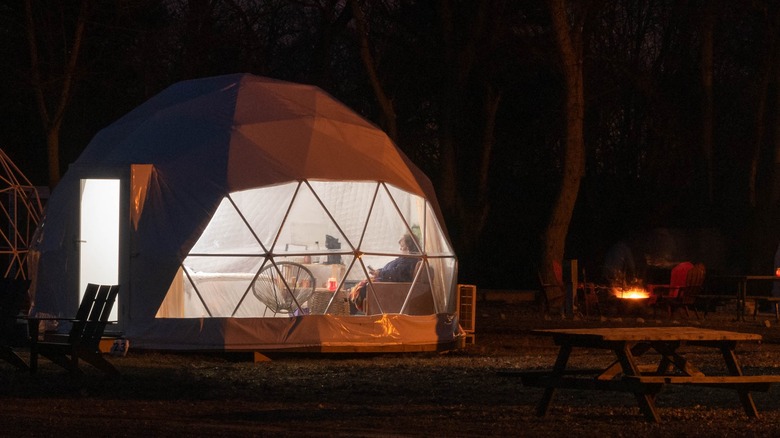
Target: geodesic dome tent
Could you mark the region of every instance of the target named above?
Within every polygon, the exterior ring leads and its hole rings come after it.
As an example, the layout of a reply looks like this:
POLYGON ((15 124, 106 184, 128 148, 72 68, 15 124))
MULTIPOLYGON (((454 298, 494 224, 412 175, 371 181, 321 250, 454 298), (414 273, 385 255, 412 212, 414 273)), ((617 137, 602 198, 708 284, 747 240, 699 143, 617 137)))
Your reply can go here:
POLYGON ((34 245, 33 312, 67 316, 74 314, 86 283, 120 283, 117 314, 118 326, 136 348, 231 350, 312 349, 329 351, 434 346, 455 341, 459 330, 454 314, 457 264, 429 181, 382 132, 318 88, 241 74, 181 82, 170 87, 98 133, 52 193, 34 245), (378 268, 398 258, 414 268, 407 277, 374 282, 369 267, 378 268), (362 281, 368 283, 362 312, 349 311, 347 291, 362 281), (411 251, 401 251, 398 240, 403 235, 414 236, 411 251))

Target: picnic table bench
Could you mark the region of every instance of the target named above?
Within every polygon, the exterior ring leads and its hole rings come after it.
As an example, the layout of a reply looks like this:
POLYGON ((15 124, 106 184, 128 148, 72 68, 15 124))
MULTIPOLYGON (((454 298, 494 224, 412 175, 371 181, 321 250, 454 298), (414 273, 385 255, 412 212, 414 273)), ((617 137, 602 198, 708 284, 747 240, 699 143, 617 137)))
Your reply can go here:
MULTIPOLYGON (((775 308, 776 319, 780 321, 780 305, 777 304, 777 298, 764 296, 748 295, 748 284, 753 283, 762 282, 767 283, 780 282, 780 276, 772 275, 717 275, 715 279, 736 281, 736 319, 740 321, 744 321, 746 312, 746 302, 753 301, 757 306, 759 301, 766 301, 772 303, 775 308)), ((753 316, 756 317, 756 309, 754 307, 753 316)))
POLYGON ((649 422, 661 422, 655 404, 655 396, 667 385, 684 385, 723 388, 736 391, 746 414, 751 417, 759 416, 750 391, 768 391, 773 383, 780 383, 780 375, 744 375, 735 350, 737 342, 746 341, 758 342, 763 338, 757 334, 688 327, 642 327, 634 328, 553 329, 531 331, 534 335, 551 336, 560 349, 552 370, 527 371, 512 373, 519 376, 525 386, 546 388, 542 398, 537 405, 536 412, 537 416, 547 416, 556 389, 600 390, 629 392, 635 395, 641 412, 649 422), (706 375, 677 350, 684 345, 713 348, 721 352, 728 375, 706 375), (615 354, 616 360, 603 369, 571 369, 566 366, 574 347, 610 350, 615 354), (657 364, 637 364, 637 358, 650 351, 655 351, 661 356, 657 364))
POLYGON ((754 303, 752 315, 754 320, 757 319, 759 308, 759 304, 762 302, 769 304, 770 306, 774 308, 775 320, 780 322, 780 297, 768 296, 746 296, 745 298, 746 302, 751 301, 754 303))

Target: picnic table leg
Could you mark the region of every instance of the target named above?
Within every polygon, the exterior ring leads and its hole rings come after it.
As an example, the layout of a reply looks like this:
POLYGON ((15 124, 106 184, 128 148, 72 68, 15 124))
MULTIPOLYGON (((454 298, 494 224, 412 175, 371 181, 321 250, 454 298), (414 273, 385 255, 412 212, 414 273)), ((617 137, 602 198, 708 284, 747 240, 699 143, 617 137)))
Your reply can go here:
MULTIPOLYGON (((723 356, 730 374, 734 376, 739 376, 744 375, 735 352, 736 342, 730 343, 730 345, 721 347, 721 352, 723 356)), ((738 389, 737 391, 745 412, 749 417, 758 418, 759 414, 751 393, 746 390, 738 389)))
POLYGON ((685 374, 691 376, 702 376, 705 374, 692 364, 683 356, 677 353, 677 349, 681 345, 680 342, 669 343, 665 342, 658 342, 653 343, 653 347, 661 356, 661 360, 657 372, 659 375, 669 373, 672 365, 685 374))
MULTIPOLYGON (((660 418, 655 408, 655 395, 645 392, 634 392, 640 410, 647 420, 651 422, 660 423, 660 418)), ((623 343, 621 347, 614 348, 614 351, 623 367, 623 372, 625 375, 640 376, 641 373, 635 363, 631 349, 627 344, 623 343)))
MULTIPOLYGON (((560 347, 559 353, 553 368, 552 375, 558 377, 563 375, 570 355, 572 350, 572 346, 568 344, 565 344, 560 347)), ((555 391, 555 387, 547 387, 537 406, 536 415, 542 417, 546 416, 552 401, 555 391)))
POLYGON ((745 321, 744 312, 745 312, 747 291, 747 279, 745 278, 738 283, 737 302, 736 309, 737 307, 737 321, 745 321))
MULTIPOLYGON (((612 363, 598 376, 598 380, 610 380, 612 379, 623 371, 623 365, 620 359, 620 355, 616 355, 619 357, 612 363)), ((632 357, 637 357, 642 355, 650 349, 650 344, 646 343, 639 343, 631 347, 631 351, 632 357)))

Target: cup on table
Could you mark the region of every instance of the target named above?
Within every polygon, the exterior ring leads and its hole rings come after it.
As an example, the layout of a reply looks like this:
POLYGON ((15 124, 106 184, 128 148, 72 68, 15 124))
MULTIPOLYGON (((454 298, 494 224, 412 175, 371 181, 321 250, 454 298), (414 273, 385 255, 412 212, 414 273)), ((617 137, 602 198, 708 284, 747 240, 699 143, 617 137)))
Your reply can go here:
POLYGON ((327 287, 329 291, 335 291, 337 287, 337 283, 336 278, 332 277, 328 279, 327 283, 327 287))

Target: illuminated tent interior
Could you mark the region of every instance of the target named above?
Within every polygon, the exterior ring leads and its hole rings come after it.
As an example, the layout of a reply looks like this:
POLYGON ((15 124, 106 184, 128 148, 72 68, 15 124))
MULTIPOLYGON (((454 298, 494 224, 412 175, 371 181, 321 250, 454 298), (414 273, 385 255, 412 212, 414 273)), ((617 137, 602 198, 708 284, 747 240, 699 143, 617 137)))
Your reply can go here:
POLYGON ((460 332, 454 313, 457 265, 430 182, 381 131, 318 88, 243 74, 235 74, 176 83, 98 133, 52 193, 31 251, 33 313, 72 317, 87 282, 120 284, 115 326, 135 347, 186 350, 254 350, 297 349, 311 351, 397 350, 434 347, 455 342, 460 332), (400 257, 415 267, 408 278, 380 281, 368 273, 400 257), (368 284, 360 309, 349 309, 348 290, 362 281, 368 284), (399 238, 411 235, 412 247, 402 251, 399 238))

